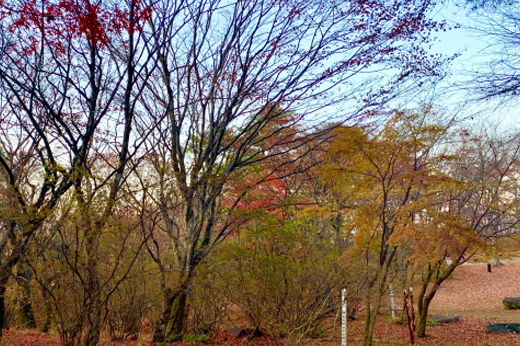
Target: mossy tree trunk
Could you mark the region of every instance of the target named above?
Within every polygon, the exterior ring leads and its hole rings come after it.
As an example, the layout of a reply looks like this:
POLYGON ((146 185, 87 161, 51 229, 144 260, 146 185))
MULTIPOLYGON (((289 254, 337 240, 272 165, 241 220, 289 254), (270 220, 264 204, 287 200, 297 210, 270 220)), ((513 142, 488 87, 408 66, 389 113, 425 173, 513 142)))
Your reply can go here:
POLYGON ((192 274, 188 273, 186 277, 180 278, 178 284, 173 291, 169 288, 163 288, 163 304, 161 316, 154 330, 153 342, 166 342, 182 335, 186 324, 188 288, 190 283, 192 274))
POLYGON ((17 284, 19 289, 18 292, 19 293, 18 300, 18 320, 21 327, 28 328, 36 328, 36 323, 32 306, 31 291, 30 282, 32 278, 32 272, 27 265, 26 260, 22 260, 17 264, 15 276, 17 284))
POLYGON ((166 336, 166 340, 171 340, 182 335, 186 324, 187 310, 186 301, 187 303, 187 293, 184 289, 175 299, 171 311, 170 320, 165 334, 166 336))

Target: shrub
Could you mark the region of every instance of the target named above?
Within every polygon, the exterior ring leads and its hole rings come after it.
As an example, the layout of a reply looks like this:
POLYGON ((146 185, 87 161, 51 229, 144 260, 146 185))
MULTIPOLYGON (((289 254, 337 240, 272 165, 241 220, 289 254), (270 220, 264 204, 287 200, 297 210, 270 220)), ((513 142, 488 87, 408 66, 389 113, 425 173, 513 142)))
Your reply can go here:
POLYGON ((267 217, 237 237, 229 240, 220 247, 206 265, 204 272, 208 280, 214 283, 213 290, 240 310, 254 330, 265 330, 274 335, 282 335, 286 337, 319 335, 322 322, 328 318, 336 316, 340 306, 340 291, 344 286, 348 288, 349 314, 352 319, 358 307, 355 285, 346 285, 352 276, 347 270, 347 266, 342 264, 339 259, 341 253, 333 242, 332 237, 322 237, 306 221, 282 220, 267 217))
POLYGON ((206 271, 208 267, 202 266, 202 267, 191 286, 190 290, 191 294, 188 301, 190 312, 187 323, 187 332, 191 335, 207 335, 212 332, 220 329, 228 318, 228 313, 229 303, 226 297, 219 293, 218 285, 212 280, 213 276, 206 271))
POLYGON ((503 303, 505 307, 506 310, 516 310, 520 309, 520 297, 512 298, 510 298, 506 297, 503 301, 503 303))
POLYGON ((106 325, 111 339, 115 341, 124 339, 137 340, 139 336, 145 313, 147 309, 146 297, 140 292, 137 280, 131 280, 121 284, 116 291, 114 296, 109 300, 109 304, 106 315, 106 325))

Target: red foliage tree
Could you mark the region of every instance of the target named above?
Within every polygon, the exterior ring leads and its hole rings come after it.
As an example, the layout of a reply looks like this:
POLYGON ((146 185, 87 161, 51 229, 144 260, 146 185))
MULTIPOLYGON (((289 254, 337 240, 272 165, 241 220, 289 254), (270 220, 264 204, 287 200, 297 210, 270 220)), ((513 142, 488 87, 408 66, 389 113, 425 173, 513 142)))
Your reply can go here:
POLYGON ((7 140, 0 144, 0 164, 8 193, 13 196, 11 208, 19 211, 17 217, 7 221, 13 225, 14 232, 2 232, 0 255, 0 325, 3 321, 3 298, 6 284, 12 270, 23 254, 30 240, 53 212, 62 197, 71 189, 83 218, 81 224, 87 244, 86 255, 89 259, 89 272, 86 277, 84 290, 92 299, 83 321, 89 328, 81 342, 91 345, 98 344, 101 316, 100 286, 96 266, 96 256, 98 237, 114 206, 122 183, 128 174, 128 162, 137 152, 131 144, 132 129, 137 122, 136 107, 147 76, 143 71, 146 58, 139 54, 137 43, 142 34, 143 23, 150 17, 152 11, 138 0, 131 0, 117 4, 79 0, 48 1, 42 0, 8 0, 0 3, 2 49, 0 53, 0 97, 6 106, 2 110, 0 128, 7 140), (85 186, 85 181, 97 161, 106 159, 110 171, 101 186, 108 186, 108 198, 103 198, 100 216, 94 220, 91 205, 93 197, 85 186), (31 152, 30 163, 38 167, 27 181, 18 174, 21 159, 31 152), (18 151, 20 147, 29 149, 25 153, 18 151))

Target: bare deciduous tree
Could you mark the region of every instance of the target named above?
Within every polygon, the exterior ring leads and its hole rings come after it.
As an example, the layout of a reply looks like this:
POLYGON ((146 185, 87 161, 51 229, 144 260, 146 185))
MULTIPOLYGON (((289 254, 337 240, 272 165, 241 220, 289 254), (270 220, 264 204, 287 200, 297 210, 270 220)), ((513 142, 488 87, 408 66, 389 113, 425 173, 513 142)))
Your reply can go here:
POLYGON ((428 40, 429 30, 439 26, 425 18, 431 5, 431 1, 326 1, 290 0, 274 1, 165 0, 155 2, 149 30, 155 57, 161 70, 150 81, 148 91, 153 97, 147 107, 150 117, 164 120, 150 139, 153 147, 164 146, 161 179, 172 187, 158 198, 172 243, 176 284, 165 289, 163 313, 155 332, 155 341, 161 341, 182 334, 186 313, 186 299, 196 267, 212 248, 230 233, 230 213, 240 199, 240 195, 225 211, 220 203, 227 186, 244 170, 253 168, 268 157, 285 154, 285 160, 293 161, 306 153, 291 154, 296 149, 327 133, 316 126, 326 118, 342 122, 366 114, 375 106, 391 97, 393 89, 411 75, 420 76, 436 74, 439 62, 426 59, 416 40, 428 40), (369 88, 362 73, 387 69, 369 88), (345 112, 341 110, 341 101, 350 100, 354 107, 345 112))

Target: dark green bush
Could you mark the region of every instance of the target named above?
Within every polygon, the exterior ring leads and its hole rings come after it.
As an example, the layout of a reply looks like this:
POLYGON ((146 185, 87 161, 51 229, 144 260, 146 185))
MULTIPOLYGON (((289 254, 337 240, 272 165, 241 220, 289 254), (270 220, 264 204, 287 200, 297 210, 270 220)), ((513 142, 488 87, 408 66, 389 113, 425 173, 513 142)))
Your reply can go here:
POLYGON ((503 301, 503 303, 505 307, 506 310, 516 310, 520 309, 520 298, 505 298, 503 301))

